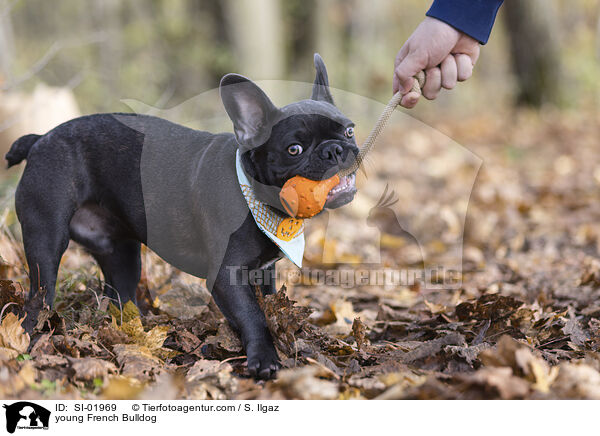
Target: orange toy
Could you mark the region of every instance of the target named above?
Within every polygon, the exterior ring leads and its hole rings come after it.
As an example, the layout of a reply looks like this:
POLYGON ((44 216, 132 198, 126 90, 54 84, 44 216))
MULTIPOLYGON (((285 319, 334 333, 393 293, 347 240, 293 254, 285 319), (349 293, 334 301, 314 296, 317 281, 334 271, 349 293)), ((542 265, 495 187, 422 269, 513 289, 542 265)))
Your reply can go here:
POLYGON ((296 176, 288 180, 284 185, 280 193, 280 200, 287 213, 292 217, 297 218, 311 218, 320 212, 323 208, 330 190, 338 184, 340 180, 337 174, 328 179, 319 181, 311 180, 300 176, 296 176))

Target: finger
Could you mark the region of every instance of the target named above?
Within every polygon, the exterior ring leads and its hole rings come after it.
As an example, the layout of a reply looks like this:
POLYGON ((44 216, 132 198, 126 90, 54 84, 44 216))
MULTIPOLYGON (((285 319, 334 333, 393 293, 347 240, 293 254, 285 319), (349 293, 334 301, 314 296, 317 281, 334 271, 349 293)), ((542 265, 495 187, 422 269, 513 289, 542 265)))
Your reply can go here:
POLYGON ((397 54, 394 62, 393 85, 393 92, 394 94, 399 91, 400 87, 400 82, 398 77, 395 72, 396 69, 408 53, 408 45, 406 44, 402 46, 400 50, 397 54))
POLYGON ((426 68, 427 60, 427 55, 421 51, 414 51, 408 53, 404 59, 403 58, 395 69, 395 76, 397 77, 399 84, 399 88, 403 93, 407 93, 411 88, 413 84, 413 76, 418 72, 426 68))
POLYGON ((404 107, 409 109, 414 107, 418 102, 420 95, 419 93, 413 92, 412 91, 403 96, 403 97, 400 103, 400 105, 404 107))
POLYGON ((473 68, 473 64, 471 59, 468 55, 464 54, 458 54, 454 56, 457 66, 457 79, 459 82, 464 81, 468 79, 472 76, 473 68))
POLYGON ((453 54, 464 54, 468 55, 471 59, 473 65, 475 65, 478 59, 480 52, 480 46, 479 42, 472 38, 466 35, 463 35, 455 46, 452 51, 453 54))
POLYGON ((398 66, 401 62, 408 54, 409 53, 408 44, 404 44, 398 52, 395 59, 394 65, 394 69, 398 67, 398 66))
POLYGON ((427 70, 426 73, 426 81, 424 86, 422 90, 423 96, 429 100, 435 99, 438 95, 441 89, 441 77, 442 77, 440 68, 435 67, 427 70))
POLYGON ((442 62, 440 67, 441 71, 441 83, 443 88, 448 89, 452 89, 456 86, 457 80, 457 65, 455 59, 453 55, 448 55, 442 62))

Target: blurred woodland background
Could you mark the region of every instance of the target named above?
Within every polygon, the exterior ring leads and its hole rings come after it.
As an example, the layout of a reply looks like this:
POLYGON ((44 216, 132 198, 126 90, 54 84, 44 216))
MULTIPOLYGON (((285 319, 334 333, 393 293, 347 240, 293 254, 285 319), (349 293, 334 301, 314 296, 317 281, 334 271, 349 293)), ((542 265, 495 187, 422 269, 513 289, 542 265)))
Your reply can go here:
MULTIPOLYGON (((15 112, 7 100, 16 93, 30 99, 38 84, 71 89, 81 113, 127 110, 118 100, 129 97, 160 107, 169 107, 216 86, 226 72, 239 72, 251 78, 308 81, 313 75, 312 54, 317 51, 323 55, 334 87, 384 101, 390 96, 393 57, 422 18, 429 5, 428 1, 414 0, 391 1, 387 0, 181 0, 85 1, 0 0, 0 90, 0 125, 9 123, 15 112)), ((484 48, 473 79, 459 86, 459 92, 445 93, 433 104, 421 103, 413 114, 431 125, 442 118, 506 109, 517 103, 535 106, 552 105, 566 109, 578 109, 597 105, 599 96, 600 6, 596 0, 533 0, 527 1, 507 0, 502 8, 489 43, 484 48)))
MULTIPOLYGON (((446 262, 450 257, 463 263, 462 287, 426 293, 417 286, 339 288, 305 280, 288 286, 286 294, 312 311, 295 306, 282 294, 263 302, 284 368, 276 382, 255 382, 247 378, 240 343, 215 308, 201 282, 183 274, 146 252, 145 273, 138 291, 142 317, 135 309, 109 314, 106 300, 98 299, 100 273, 89 256, 72 243, 61 265, 56 311, 40 321, 32 350, 29 337, 13 326, 21 322, 8 312, 22 304, 28 278, 12 198, 21 169, 0 172, 0 280, 0 309, 13 301, 2 323, 18 338, 0 345, 0 397, 151 398, 600 398, 600 84, 600 2, 593 0, 506 0, 471 79, 432 102, 422 100, 414 110, 404 112, 424 122, 388 127, 370 158, 376 174, 358 188, 375 203, 388 182, 401 199, 389 221, 377 222, 384 267, 415 267, 410 248, 421 248, 433 261, 446 262), (460 160, 441 132, 479 156, 484 163, 471 192, 476 167, 460 160), (398 224, 405 219, 421 231, 420 247, 411 247, 398 224), (458 257, 451 245, 460 239, 458 257)), ((121 99, 137 100, 159 109, 169 109, 217 86, 223 74, 235 71, 251 78, 313 82, 313 52, 323 55, 332 86, 385 103, 391 97, 393 60, 400 47, 423 18, 430 2, 419 0, 56 0, 0 0, 0 155, 22 134, 44 133, 61 122, 87 113, 131 110, 121 99)), ((327 269, 365 258, 368 253, 356 229, 358 209, 369 211, 370 203, 358 200, 340 210, 339 237, 328 244, 318 217, 307 236, 306 266, 327 269), (315 251, 330 259, 326 267, 315 251)), ((365 135, 370 126, 358 126, 357 136, 365 135)))

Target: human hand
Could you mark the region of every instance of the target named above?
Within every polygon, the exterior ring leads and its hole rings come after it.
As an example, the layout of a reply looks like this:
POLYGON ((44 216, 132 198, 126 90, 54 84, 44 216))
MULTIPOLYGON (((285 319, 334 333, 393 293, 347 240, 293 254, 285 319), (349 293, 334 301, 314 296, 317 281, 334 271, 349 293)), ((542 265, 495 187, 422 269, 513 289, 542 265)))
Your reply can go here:
POLYGON ((479 42, 442 21, 427 16, 420 24, 398 52, 395 61, 393 83, 393 92, 402 91, 404 95, 400 103, 403 107, 410 108, 414 107, 418 102, 420 95, 415 92, 410 92, 413 82, 413 76, 419 71, 424 70, 426 74, 426 81, 422 91, 424 97, 431 100, 435 99, 442 88, 453 89, 458 81, 464 81, 471 77, 473 68, 479 56, 479 42))

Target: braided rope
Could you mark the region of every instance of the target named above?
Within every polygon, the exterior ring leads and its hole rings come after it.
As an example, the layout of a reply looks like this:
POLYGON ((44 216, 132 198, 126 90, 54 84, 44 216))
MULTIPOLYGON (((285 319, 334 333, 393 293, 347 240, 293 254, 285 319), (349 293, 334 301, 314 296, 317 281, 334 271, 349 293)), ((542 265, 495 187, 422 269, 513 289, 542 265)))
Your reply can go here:
MULTIPOLYGON (((403 96, 402 92, 398 92, 392 96, 369 135, 360 148, 359 153, 351 167, 341 170, 338 174, 341 176, 347 176, 357 171, 362 164, 366 155, 370 152, 373 147, 378 136, 382 132, 394 110, 400 103, 403 96)), ((421 70, 415 77, 412 88, 410 92, 415 92, 420 95, 425 82, 425 73, 421 70)))

